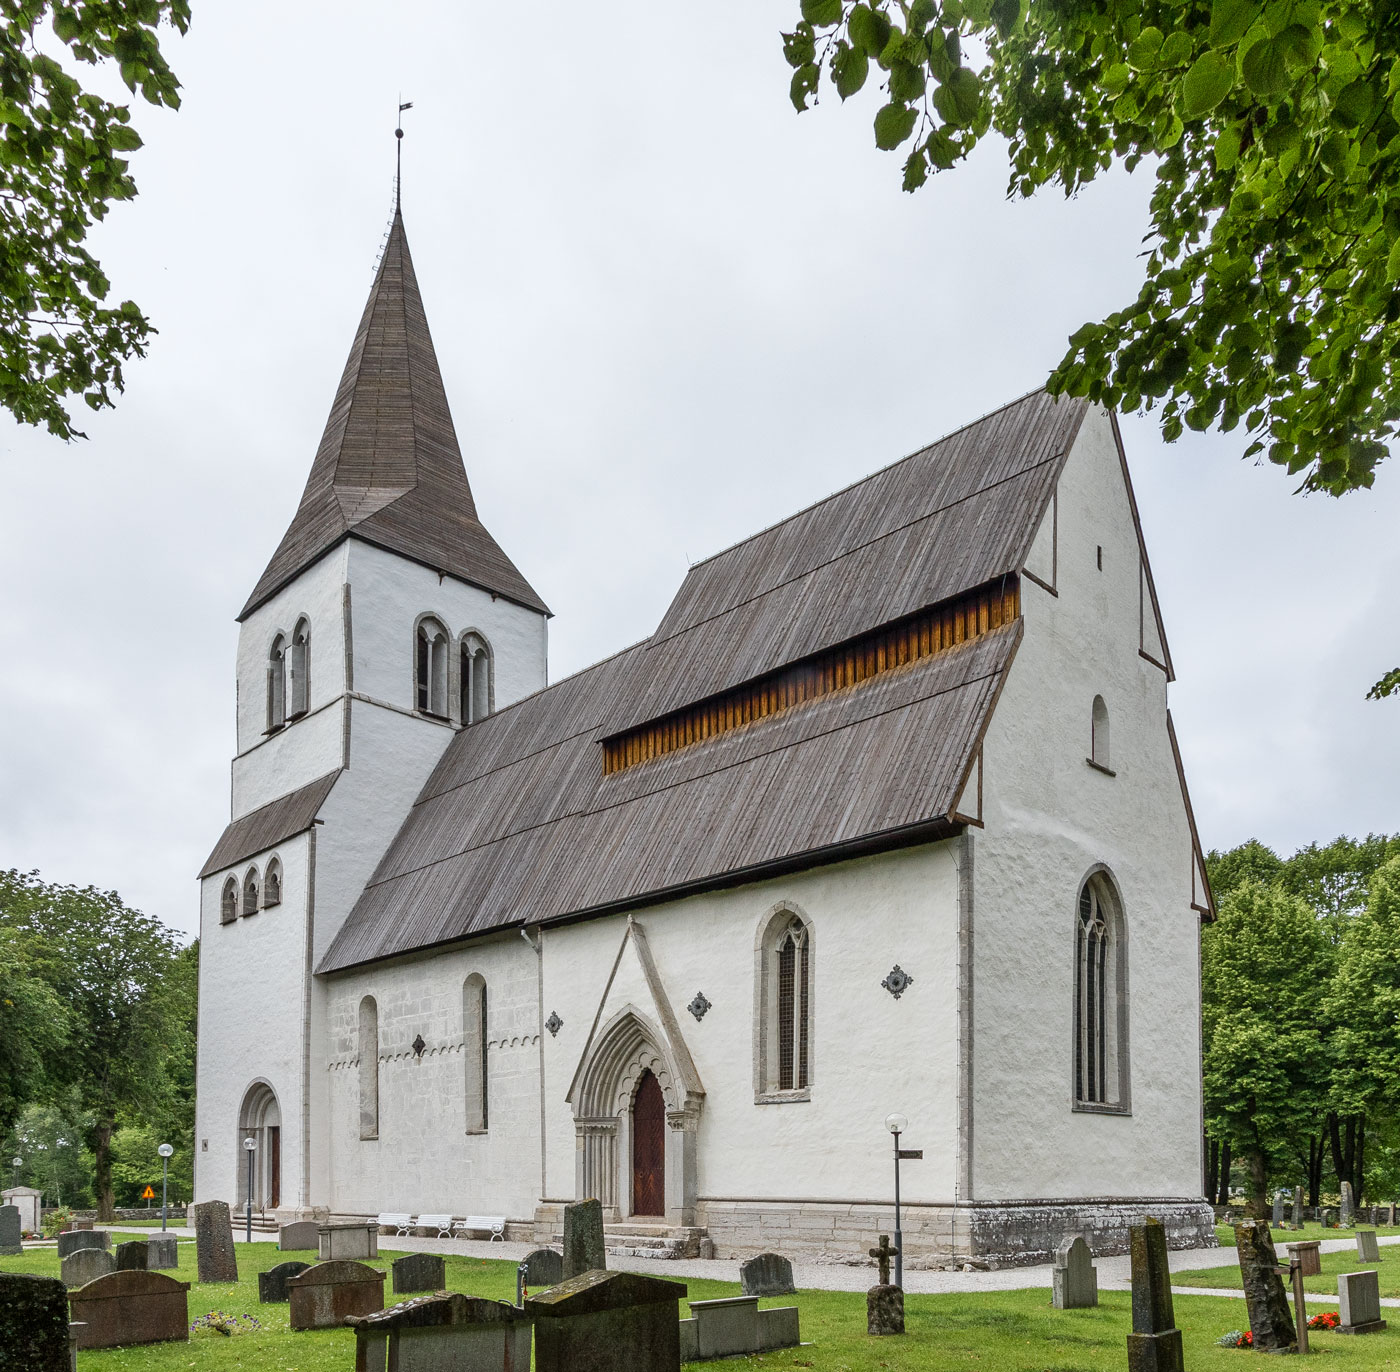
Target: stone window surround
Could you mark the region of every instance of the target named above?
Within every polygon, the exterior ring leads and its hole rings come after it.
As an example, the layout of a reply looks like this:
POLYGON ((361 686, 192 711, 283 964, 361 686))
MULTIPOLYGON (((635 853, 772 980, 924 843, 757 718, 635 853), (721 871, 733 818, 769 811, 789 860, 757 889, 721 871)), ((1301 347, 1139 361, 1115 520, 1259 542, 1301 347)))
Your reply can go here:
POLYGON ((770 907, 759 924, 755 939, 755 967, 753 1029, 754 1104, 770 1105, 809 1102, 816 1073, 815 1035, 813 1031, 816 1018, 816 952, 813 923, 794 901, 782 900, 770 907), (776 966, 777 943, 794 918, 802 923, 808 948, 807 1025, 807 1086, 784 1090, 772 1085, 777 1075, 778 1046, 776 966))
POLYGON ((494 650, 487 636, 478 628, 468 627, 455 637, 447 627, 447 618, 435 611, 424 611, 414 621, 411 643, 411 713, 421 718, 462 728, 477 721, 475 717, 469 719, 463 711, 464 661, 469 651, 485 652, 487 677, 484 719, 495 712, 494 672, 495 660, 494 650), (418 667, 419 631, 427 623, 441 631, 446 659, 443 675, 444 707, 441 711, 421 709, 418 704, 418 667))
POLYGON ((291 633, 278 627, 273 630, 267 658, 266 717, 265 737, 279 732, 291 723, 307 714, 310 707, 310 621, 307 615, 299 614, 291 633))
POLYGON ((487 983, 480 973, 471 973, 464 981, 462 986, 465 1131, 468 1135, 487 1134, 489 1127, 488 1027, 489 1003, 487 983))
POLYGON ((1128 927, 1119 883, 1107 864, 1096 863, 1087 870, 1076 885, 1073 906, 1070 968, 1071 1048, 1069 1056, 1069 1093, 1072 1113, 1132 1116, 1130 1054, 1130 990, 1128 964, 1128 927), (1106 1102, 1081 1101, 1078 1097, 1074 1051, 1075 1036, 1078 1031, 1077 1008, 1074 1001, 1078 972, 1079 896, 1091 881, 1095 884, 1101 905, 1111 916, 1111 945, 1113 954, 1115 1014, 1109 1020, 1111 1035, 1108 1057, 1116 1067, 1117 1100, 1106 1102))

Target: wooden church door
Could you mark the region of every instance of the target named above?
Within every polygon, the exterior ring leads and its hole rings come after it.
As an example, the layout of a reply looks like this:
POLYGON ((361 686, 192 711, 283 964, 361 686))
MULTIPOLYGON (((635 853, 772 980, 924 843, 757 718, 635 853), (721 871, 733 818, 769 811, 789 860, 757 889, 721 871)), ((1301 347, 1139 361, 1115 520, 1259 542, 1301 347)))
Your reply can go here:
POLYGON ((659 1083, 649 1070, 643 1072, 633 1103, 632 1120, 632 1214, 645 1216, 660 1216, 665 1214, 665 1102, 659 1083))
POLYGON ((267 1204, 268 1208, 275 1209, 280 1206, 280 1126, 269 1126, 266 1131, 267 1138, 269 1193, 267 1204))

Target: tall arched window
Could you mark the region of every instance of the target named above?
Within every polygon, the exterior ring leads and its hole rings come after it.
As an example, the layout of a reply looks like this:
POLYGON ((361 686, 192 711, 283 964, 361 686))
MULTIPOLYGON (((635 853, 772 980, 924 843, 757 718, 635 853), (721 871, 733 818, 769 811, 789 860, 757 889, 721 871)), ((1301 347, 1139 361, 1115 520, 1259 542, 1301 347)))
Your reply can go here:
POLYGON ((358 1029, 359 1137, 363 1140, 376 1140, 379 1134, 378 1026, 377 1005, 372 996, 365 996, 360 1003, 358 1029))
POLYGON ((272 642, 267 670, 267 727, 269 731, 281 728, 286 723, 286 639, 279 633, 272 642))
POLYGON ((238 918, 239 908, 239 884, 236 878, 231 875, 226 880, 222 889, 220 911, 221 923, 229 923, 234 921, 238 918))
POLYGON ((1074 1100, 1079 1107, 1128 1108, 1126 960, 1126 938, 1117 896, 1106 875, 1100 871, 1086 880, 1079 894, 1076 914, 1074 1004, 1074 1100))
POLYGON ((473 974, 466 979, 463 989, 463 1049, 465 1069, 465 1104, 466 1132, 483 1133, 488 1129, 487 1018, 487 988, 483 976, 473 974))
POLYGON ((415 670, 416 708, 421 712, 446 717, 448 708, 448 635, 440 622, 432 618, 424 618, 417 627, 415 645, 415 670))
POLYGON ((811 927, 795 909, 783 905, 773 912, 761 932, 758 951, 757 999, 759 1059, 756 1074, 756 1093, 763 1099, 805 1098, 810 1088, 812 1072, 812 1020, 813 960, 811 927))
POLYGON ((265 877, 263 893, 263 909, 270 908, 280 904, 282 897, 282 872, 280 860, 274 855, 268 862, 265 877))
POLYGON ((257 867, 249 867, 244 877, 242 895, 242 915, 247 916, 256 913, 259 908, 260 885, 257 867))
POLYGON ((461 643, 460 686, 460 716, 463 724, 475 723, 491 713, 493 697, 492 660, 489 647, 477 633, 469 632, 463 636, 461 643))
POLYGON ((1091 760, 1097 765, 1105 769, 1110 769, 1110 743, 1109 714, 1102 696, 1095 696, 1092 707, 1091 730, 1091 760))
POLYGON ((303 618, 298 623, 293 633, 290 652, 289 694, 290 700, 289 718, 294 718, 307 712, 310 699, 309 679, 310 673, 310 634, 309 621, 303 618))

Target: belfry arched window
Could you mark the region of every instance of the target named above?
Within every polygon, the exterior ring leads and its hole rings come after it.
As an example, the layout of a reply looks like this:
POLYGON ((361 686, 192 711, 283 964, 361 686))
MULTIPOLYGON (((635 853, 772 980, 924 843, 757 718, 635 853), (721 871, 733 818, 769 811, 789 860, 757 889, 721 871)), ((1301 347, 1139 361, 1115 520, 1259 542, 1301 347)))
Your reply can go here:
POLYGON ((267 670, 267 727, 269 731, 281 728, 286 723, 286 638, 280 633, 274 639, 270 649, 267 670))
POLYGON ((810 1088, 812 1076, 812 1046, 814 957, 811 925, 794 909, 783 905, 771 914, 760 934, 757 975, 758 1053, 756 1092, 762 1099, 805 1098, 810 1088))
POLYGON ((1074 1099, 1077 1106, 1126 1109, 1128 1101, 1127 1008, 1126 983, 1127 969, 1125 932, 1117 895, 1105 873, 1099 872, 1087 879, 1079 892, 1075 925, 1074 1034, 1073 1055, 1074 1099))
POLYGON ((379 1133, 378 1017, 376 1000, 371 996, 365 996, 360 1003, 358 1019, 358 1053, 359 1137, 363 1140, 377 1140, 379 1133))
POLYGON ((280 905, 282 897, 282 870, 280 860, 275 856, 269 859, 266 870, 263 892, 263 908, 270 908, 280 905))
POLYGON ((221 923, 230 923, 238 919, 240 890, 238 879, 233 876, 229 876, 224 883, 221 894, 220 913, 221 923))
POLYGON ((421 620, 417 626, 415 642, 415 708, 424 713, 445 717, 448 711, 449 640, 446 630, 438 620, 430 617, 421 620))
POLYGON ((290 652, 289 691, 290 701, 288 718, 294 718, 307 712, 310 699, 310 622, 303 618, 298 623, 292 635, 290 652))
POLYGON ((487 1018, 487 987, 482 975, 472 974, 466 979, 463 989, 463 1052, 465 1071, 465 1107, 466 1129, 467 1133, 482 1133, 488 1129, 487 1018))
POLYGON ((493 704, 492 658, 488 645, 477 633, 469 632, 462 636, 460 658, 460 717, 463 724, 475 723, 491 713, 493 704))
POLYGON ((260 884, 258 871, 255 866, 249 868, 244 876, 242 892, 242 914, 246 916, 255 914, 260 907, 260 884))
POLYGON ((1091 720, 1091 760, 1099 767, 1106 769, 1111 768, 1110 755, 1110 733, 1109 714, 1102 695, 1096 695, 1092 703, 1091 720))

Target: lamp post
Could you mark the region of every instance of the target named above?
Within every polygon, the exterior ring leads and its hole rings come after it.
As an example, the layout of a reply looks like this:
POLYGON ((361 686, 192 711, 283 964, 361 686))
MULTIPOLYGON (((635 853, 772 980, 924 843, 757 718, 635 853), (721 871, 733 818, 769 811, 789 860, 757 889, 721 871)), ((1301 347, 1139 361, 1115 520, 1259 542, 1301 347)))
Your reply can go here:
POLYGON ((901 1133, 908 1128, 908 1119, 902 1115, 895 1113, 886 1117, 885 1126, 892 1135, 894 1144, 895 1182, 895 1284, 902 1289, 902 1260, 903 1252, 900 1191, 900 1160, 918 1160, 923 1158, 923 1149, 901 1149, 899 1145, 901 1133))
POLYGON ((251 1244, 251 1227, 252 1205, 254 1182, 254 1155, 256 1148, 256 1142, 254 1138, 248 1137, 243 1140, 243 1147, 247 1153, 248 1163, 248 1175, 246 1205, 246 1242, 251 1244))
POLYGON ((167 1228, 168 1206, 168 1162, 174 1151, 172 1146, 168 1144, 161 1144, 158 1149, 158 1153, 162 1159, 163 1174, 162 1193, 162 1215, 161 1232, 165 1232, 167 1228))
POLYGON ((21 1168, 23 1160, 19 1155, 11 1159, 13 1171, 12 1187, 18 1188, 19 1176, 19 1169, 21 1168))

